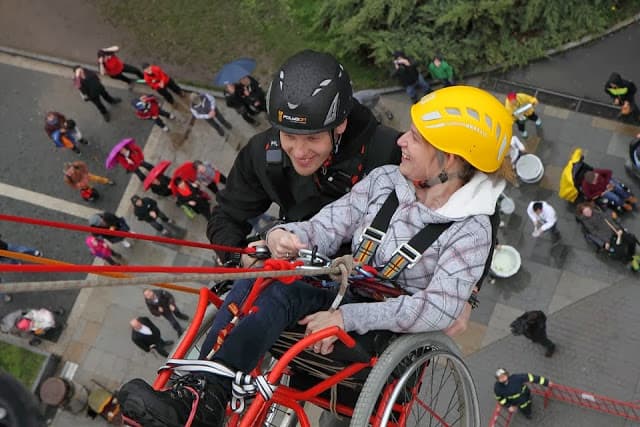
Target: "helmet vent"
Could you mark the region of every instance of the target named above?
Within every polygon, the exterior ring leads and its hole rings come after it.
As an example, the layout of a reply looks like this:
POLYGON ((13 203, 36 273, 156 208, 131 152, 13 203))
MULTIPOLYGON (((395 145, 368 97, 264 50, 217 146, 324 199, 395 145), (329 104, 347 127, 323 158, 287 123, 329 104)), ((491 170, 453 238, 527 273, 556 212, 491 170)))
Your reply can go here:
POLYGON ((460 116, 462 115, 461 111, 457 108, 453 107, 449 107, 445 108, 445 110, 448 114, 453 115, 460 116))
POLYGON ((478 111, 474 109, 468 107, 467 109, 466 107, 467 114, 479 121, 480 119, 478 111))
POLYGON ((327 114, 324 121, 324 125, 327 125, 334 122, 336 120, 337 116, 339 100, 339 93, 336 93, 336 94, 327 112, 327 114))
POLYGON ((496 141, 499 141, 501 133, 501 127, 499 123, 498 122, 496 129, 496 141))
POLYGON ((498 152, 498 156, 497 158, 498 160, 501 159, 506 148, 507 144, 506 135, 503 139, 498 152))
POLYGON ((485 114, 485 121, 489 129, 493 128, 493 124, 492 126, 493 121, 491 117, 490 116, 485 114))
POLYGON ((279 86, 281 91, 283 90, 284 72, 282 69, 279 74, 279 86))
POLYGON ((299 104, 295 104, 288 102, 287 103, 288 108, 293 109, 295 109, 299 107, 299 104))
POLYGON ((422 115, 421 118, 424 121, 431 121, 438 120, 442 119, 442 116, 440 112, 436 111, 431 111, 433 112, 429 112, 422 115))

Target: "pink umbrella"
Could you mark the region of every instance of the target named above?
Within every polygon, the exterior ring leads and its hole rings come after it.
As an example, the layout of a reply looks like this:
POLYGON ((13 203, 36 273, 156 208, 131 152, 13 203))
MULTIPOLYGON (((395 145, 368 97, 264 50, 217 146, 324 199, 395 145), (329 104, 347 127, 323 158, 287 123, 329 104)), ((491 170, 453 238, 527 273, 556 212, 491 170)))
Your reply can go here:
POLYGON ((116 144, 112 149, 106 159, 105 163, 106 169, 111 169, 115 166, 116 162, 116 158, 122 148, 132 143, 136 143, 134 138, 125 138, 116 144))
POLYGON ((143 182, 143 187, 146 192, 149 189, 155 179, 166 171, 171 163, 171 161, 165 160, 158 163, 148 174, 143 182))

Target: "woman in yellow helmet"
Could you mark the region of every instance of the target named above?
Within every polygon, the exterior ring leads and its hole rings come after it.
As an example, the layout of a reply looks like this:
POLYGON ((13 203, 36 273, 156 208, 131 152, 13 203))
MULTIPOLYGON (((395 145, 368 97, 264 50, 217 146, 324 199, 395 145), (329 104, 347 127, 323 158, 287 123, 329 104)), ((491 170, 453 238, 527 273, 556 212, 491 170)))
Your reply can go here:
MULTIPOLYGON (((394 281, 404 292, 399 296, 373 302, 354 301, 347 296, 338 307, 339 300, 335 301, 336 290, 314 287, 303 280, 286 285, 275 280, 261 293, 256 302, 259 310, 242 318, 214 354, 208 345, 231 320, 230 311, 224 307, 220 309, 202 350, 205 357, 243 372, 249 372, 285 329, 297 320, 309 333, 335 325, 355 335, 384 330, 400 333, 413 333, 447 329, 464 310, 475 286, 482 275, 492 242, 490 218, 505 184, 497 173, 509 148, 512 124, 511 116, 497 99, 485 91, 473 87, 453 86, 430 93, 411 108, 412 127, 397 141, 403 152, 400 166, 388 165, 375 169, 346 195, 325 207, 309 221, 283 224, 271 229, 265 239, 273 258, 294 258, 299 250, 316 246, 319 253, 334 254, 343 243, 351 241, 356 258, 377 268, 382 276, 394 281), (434 228, 439 230, 428 244, 414 237, 434 228), (385 226, 378 229, 369 228, 374 221, 385 226), (363 253, 361 245, 374 242, 363 253)), ((123 386, 120 397, 125 415, 138 421, 171 420, 184 423, 195 400, 188 392, 157 392, 139 379, 123 386)), ((203 400, 217 404, 199 405, 195 418, 222 422, 225 405, 231 395, 231 380, 225 377, 198 372, 193 375, 206 381, 203 400)), ((250 279, 235 282, 225 301, 226 305, 243 301, 253 283, 250 279)), ((314 345, 314 351, 324 354, 332 352, 335 338, 328 338, 314 345)))

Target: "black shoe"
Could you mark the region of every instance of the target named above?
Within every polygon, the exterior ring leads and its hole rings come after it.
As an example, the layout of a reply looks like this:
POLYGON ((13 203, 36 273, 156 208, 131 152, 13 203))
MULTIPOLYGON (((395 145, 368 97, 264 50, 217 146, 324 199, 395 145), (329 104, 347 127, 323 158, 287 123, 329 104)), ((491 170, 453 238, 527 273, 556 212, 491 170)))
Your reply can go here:
POLYGON ((110 120, 110 113, 108 112, 104 113, 102 115, 105 122, 109 122, 110 120))
POLYGON ((223 125, 229 130, 233 129, 232 128, 232 125, 230 123, 226 122, 222 122, 223 125))
POLYGON ((71 150, 77 154, 81 154, 81 152, 78 148, 74 146, 74 147, 71 148, 71 150))
POLYGON ((548 358, 552 357, 554 353, 556 348, 555 344, 550 347, 548 347, 546 353, 545 352, 545 357, 549 357, 548 358))
POLYGON ((193 390, 200 393, 200 400, 195 410, 195 416, 191 427, 217 427, 223 425, 226 405, 229 394, 218 381, 207 381, 204 377, 188 374, 178 379, 171 389, 164 391, 157 391, 140 379, 135 379, 127 383, 122 387, 117 396, 120 402, 125 421, 132 420, 146 427, 182 427, 188 419, 192 410, 192 404, 194 400, 193 390))
POLYGON ((174 312, 175 316, 180 319, 183 320, 189 320, 189 316, 186 315, 180 312, 174 312))
POLYGON ((217 133, 221 136, 224 136, 224 132, 222 128, 218 127, 219 128, 216 128, 217 133))
POLYGON ((120 103, 122 101, 121 98, 117 97, 113 97, 111 102, 109 103, 113 105, 120 103))
POLYGON ((80 138, 82 139, 79 139, 79 142, 84 145, 88 145, 88 140, 84 138, 80 138))

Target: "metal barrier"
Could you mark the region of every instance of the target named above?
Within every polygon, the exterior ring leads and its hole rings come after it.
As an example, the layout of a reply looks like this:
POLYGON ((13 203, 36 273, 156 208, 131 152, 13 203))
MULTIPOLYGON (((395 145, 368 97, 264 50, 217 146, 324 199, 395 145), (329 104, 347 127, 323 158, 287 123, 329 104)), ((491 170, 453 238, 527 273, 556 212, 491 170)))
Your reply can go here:
MULTIPOLYGON (((640 421, 640 402, 628 402, 618 400, 579 389, 559 384, 553 383, 550 387, 545 387, 535 384, 529 385, 531 392, 544 398, 544 407, 546 408, 550 400, 555 400, 575 405, 584 408, 593 410, 614 416, 621 417, 633 421, 640 421)), ((509 427, 513 414, 508 411, 508 409, 497 403, 490 420, 489 427, 509 427)))

